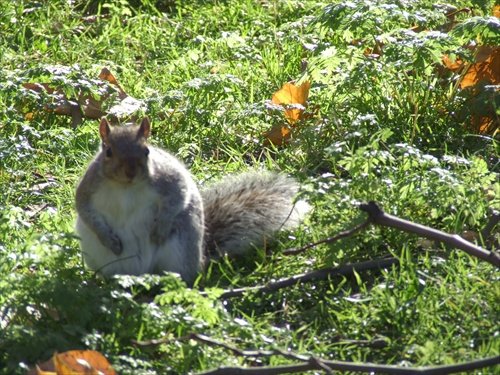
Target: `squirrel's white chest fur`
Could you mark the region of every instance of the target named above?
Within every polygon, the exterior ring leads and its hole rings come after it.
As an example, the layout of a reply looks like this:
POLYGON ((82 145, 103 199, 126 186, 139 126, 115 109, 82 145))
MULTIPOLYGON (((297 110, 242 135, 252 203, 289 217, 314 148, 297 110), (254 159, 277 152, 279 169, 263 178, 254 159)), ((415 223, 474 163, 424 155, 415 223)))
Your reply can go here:
POLYGON ((91 204, 102 216, 106 222, 122 241, 122 253, 117 255, 103 246, 93 231, 81 220, 77 219, 77 231, 80 235, 84 258, 88 266, 102 274, 108 276, 115 274, 128 274, 137 275, 153 272, 155 255, 158 250, 150 241, 150 235, 161 201, 161 196, 145 182, 137 184, 125 186, 108 181, 104 181, 96 192, 92 195, 91 204))
POLYGON ((105 181, 100 189, 94 193, 91 199, 91 203, 94 207, 98 207, 104 217, 118 229, 121 227, 130 229, 144 227, 150 227, 151 223, 155 216, 155 210, 157 210, 160 203, 161 196, 157 193, 145 182, 133 185, 127 186, 116 184, 105 181))

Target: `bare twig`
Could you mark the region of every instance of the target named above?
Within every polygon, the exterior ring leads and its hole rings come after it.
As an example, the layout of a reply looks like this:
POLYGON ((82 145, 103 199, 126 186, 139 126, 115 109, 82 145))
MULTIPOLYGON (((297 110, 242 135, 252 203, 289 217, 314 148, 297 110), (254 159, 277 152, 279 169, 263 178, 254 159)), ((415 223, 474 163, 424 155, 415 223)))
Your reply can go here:
POLYGON ((398 375, 413 374, 433 375, 444 374, 449 374, 483 368, 498 364, 500 364, 500 356, 459 364, 427 367, 423 368, 413 368, 390 365, 385 365, 323 360, 319 358, 309 355, 302 355, 286 350, 275 349, 269 350, 243 350, 205 335, 192 333, 176 339, 159 339, 143 341, 133 341, 135 345, 144 346, 153 346, 176 341, 185 341, 194 340, 206 344, 223 348, 233 353, 234 355, 244 357, 266 357, 279 355, 289 359, 301 362, 301 363, 272 367, 222 367, 218 369, 198 374, 199 375, 222 375, 229 374, 233 375, 242 374, 262 375, 283 374, 313 370, 321 370, 329 374, 334 370, 342 371, 373 372, 381 374, 394 374, 398 375))
POLYGON ((309 363, 299 363, 301 364, 285 365, 273 367, 269 366, 257 367, 229 367, 223 366, 219 368, 214 370, 210 370, 206 372, 195 374, 198 375, 271 375, 288 374, 313 370, 318 370, 318 368, 313 366, 309 363))
POLYGON ((493 213, 485 227, 481 232, 483 238, 484 238, 488 237, 491 233, 492 229, 499 223, 500 219, 500 213, 493 213))
POLYGON ((365 373, 404 375, 410 374, 414 375, 418 374, 423 375, 443 375, 475 370, 500 364, 500 356, 496 356, 489 358, 467 362, 467 363, 448 365, 424 367, 417 368, 386 365, 355 363, 336 361, 315 360, 311 362, 287 365, 272 367, 268 366, 264 367, 221 367, 217 369, 197 374, 198 375, 271 375, 286 374, 316 370, 322 370, 324 365, 332 370, 343 371, 351 371, 365 373), (318 366, 318 361, 322 366, 318 366))
POLYGON ((475 256, 490 263, 495 266, 500 267, 500 255, 477 246, 465 240, 456 234, 452 235, 442 232, 438 230, 395 217, 384 212, 374 201, 360 205, 360 209, 368 213, 372 219, 374 224, 392 227, 411 233, 414 233, 426 238, 447 244, 448 245, 462 250, 473 256, 475 256))
POLYGON ((324 371, 327 375, 333 375, 332 369, 321 360, 311 355, 311 357, 309 359, 309 364, 314 368, 320 369, 324 371))
MULTIPOLYGON (((326 279, 332 276, 339 275, 347 276, 357 272, 387 268, 399 263, 398 259, 394 258, 387 258, 385 259, 379 259, 344 265, 339 267, 331 267, 289 277, 276 282, 272 282, 265 285, 228 290, 222 293, 222 295, 218 298, 222 299, 241 296, 248 292, 271 292, 288 287, 310 282, 316 280, 326 279)), ((200 294, 204 295, 206 293, 202 292, 200 294)))
POLYGON ((193 340, 203 343, 224 348, 236 355, 239 356, 251 357, 256 356, 264 356, 273 355, 277 353, 273 351, 263 351, 259 350, 245 351, 238 348, 205 335, 196 333, 190 333, 188 335, 173 339, 169 338, 155 339, 140 341, 132 340, 133 343, 138 346, 155 346, 172 342, 186 341, 193 340))
POLYGON ((305 356, 291 352, 283 351, 279 349, 265 350, 242 350, 232 345, 225 343, 202 334, 194 333, 174 339, 166 338, 141 341, 132 340, 133 343, 138 346, 154 346, 173 342, 193 340, 210 345, 224 348, 233 353, 234 355, 244 357, 266 357, 279 355, 289 359, 301 361, 308 361, 310 356, 305 356))
MULTIPOLYGON (((230 351, 235 355, 252 358, 278 355, 300 362, 293 364, 279 366, 249 367, 224 367, 197 374, 201 375, 271 375, 286 374, 316 370, 330 374, 334 371, 349 371, 365 373, 392 374, 398 375, 415 374, 430 375, 451 374, 479 369, 492 366, 500 365, 500 356, 477 360, 459 364, 415 368, 390 365, 385 365, 322 360, 311 355, 306 356, 287 351, 277 349, 267 350, 243 350, 204 335, 194 333, 177 339, 160 339, 144 341, 134 341, 135 345, 146 346, 157 345, 175 341, 195 340, 206 344, 218 346, 230 351)), ((457 235, 450 235, 440 231, 386 214, 375 202, 370 202, 359 207, 370 215, 366 222, 355 228, 332 237, 296 250, 289 250, 285 255, 296 254, 322 243, 332 242, 341 238, 346 237, 366 227, 371 223, 392 227, 450 245, 488 262, 496 266, 500 266, 500 255, 481 248, 465 240, 457 235)), ((242 295, 247 292, 262 292, 273 291, 318 279, 323 279, 336 275, 347 275, 358 272, 389 267, 400 262, 395 258, 388 258, 345 265, 340 267, 323 269, 295 276, 262 286, 237 289, 224 292, 219 298, 228 298, 242 295)), ((497 217, 493 222, 492 227, 499 221, 497 217)))
POLYGON ((327 238, 314 243, 309 244, 301 248, 288 250, 282 252, 282 254, 287 256, 290 255, 295 255, 303 252, 318 245, 326 243, 331 243, 343 238, 350 236, 355 233, 365 228, 372 222, 372 218, 370 216, 365 222, 349 230, 340 233, 332 237, 327 238))
POLYGON ((378 339, 368 340, 364 340, 344 339, 340 339, 337 344, 351 345, 352 346, 354 345, 358 347, 369 347, 373 348, 380 349, 387 347, 389 343, 386 339, 380 338, 376 338, 378 339))
MULTIPOLYGON (((218 369, 198 374, 199 375, 222 375, 229 374, 233 375, 242 374, 262 375, 283 374, 313 370, 321 370, 330 375, 333 370, 344 371, 351 371, 368 373, 391 374, 401 375, 410 374, 436 375, 441 374, 450 374, 478 369, 495 365, 500 364, 500 356, 492 357, 460 364, 433 366, 422 368, 415 368, 403 367, 392 365, 383 365, 368 363, 355 363, 351 362, 323 360, 310 355, 306 356, 289 351, 285 351, 277 349, 267 350, 242 350, 233 346, 200 334, 193 333, 176 340, 180 341, 195 340, 204 343, 221 347, 230 351, 237 356, 252 357, 266 357, 274 355, 280 355, 287 358, 300 361, 301 363, 272 367, 222 367, 218 369)), ((154 340, 158 343, 168 342, 172 340, 154 340)), ((153 340, 144 344, 149 345, 153 340)))

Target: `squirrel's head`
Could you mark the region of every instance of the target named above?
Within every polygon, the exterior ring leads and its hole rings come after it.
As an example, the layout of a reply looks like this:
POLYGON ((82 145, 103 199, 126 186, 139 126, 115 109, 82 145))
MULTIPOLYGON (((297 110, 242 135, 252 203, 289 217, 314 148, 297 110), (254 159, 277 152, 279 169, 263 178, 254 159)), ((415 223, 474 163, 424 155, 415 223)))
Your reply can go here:
POLYGON ((103 172, 106 177, 116 182, 126 185, 141 181, 147 176, 148 170, 148 159, 149 151, 147 141, 150 131, 150 122, 148 117, 144 117, 140 125, 111 126, 107 120, 103 118, 100 123, 100 134, 102 142, 102 150, 103 172))

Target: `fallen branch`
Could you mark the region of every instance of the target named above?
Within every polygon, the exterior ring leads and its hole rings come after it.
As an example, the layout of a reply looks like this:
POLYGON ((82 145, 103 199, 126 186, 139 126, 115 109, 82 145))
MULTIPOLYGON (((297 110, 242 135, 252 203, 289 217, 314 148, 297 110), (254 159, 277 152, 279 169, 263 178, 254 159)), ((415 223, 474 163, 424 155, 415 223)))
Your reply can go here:
POLYGON ((491 232, 496 225, 500 222, 500 213, 496 212, 498 213, 493 213, 485 227, 481 232, 483 238, 486 238, 491 235, 491 232))
MULTIPOLYGON (((312 370, 322 370, 329 374, 332 370, 345 371, 350 371, 404 375, 405 374, 422 374, 426 375, 449 374, 473 370, 500 364, 500 356, 483 359, 460 364, 433 366, 422 368, 413 368, 390 365, 384 365, 323 360, 313 356, 305 356, 289 351, 285 351, 277 349, 267 350, 242 350, 236 347, 222 342, 201 334, 193 333, 180 338, 174 341, 185 341, 194 340, 199 342, 221 347, 230 351, 237 356, 250 357, 266 357, 276 355, 280 355, 287 358, 300 361, 301 363, 272 367, 222 367, 218 369, 198 374, 199 375, 223 375, 227 374, 236 375, 240 374, 265 375, 282 374, 307 371, 312 370)), ((161 340, 152 340, 145 342, 135 342, 140 345, 155 345, 173 341, 160 339, 161 340)))
MULTIPOLYGON (((197 374, 198 375, 276 375, 310 371, 317 370, 331 375, 334 371, 348 371, 366 373, 391 374, 399 375, 414 374, 430 375, 451 374, 475 370, 500 364, 500 356, 477 360, 459 364, 423 367, 417 368, 389 365, 382 365, 370 363, 359 363, 323 360, 311 355, 306 356, 287 351, 277 349, 267 350, 242 350, 236 347, 200 334, 193 333, 178 339, 156 339, 145 341, 134 341, 135 345, 144 346, 159 345, 174 341, 195 340, 206 344, 218 346, 230 351, 235 355, 251 358, 280 355, 292 360, 299 361, 299 363, 279 366, 249 367, 229 367, 223 366, 217 369, 197 374)), ((321 243, 332 242, 338 239, 346 237, 366 227, 371 223, 392 227, 440 242, 465 251, 496 266, 500 266, 500 254, 488 251, 473 244, 456 235, 450 235, 440 231, 386 214, 374 201, 360 206, 362 210, 368 213, 369 219, 364 223, 350 230, 332 237, 296 250, 289 250, 286 255, 297 254, 321 243)), ((388 258, 345 265, 340 267, 323 269, 304 274, 298 275, 262 286, 237 289, 224 292, 219 298, 228 298, 242 295, 247 292, 261 292, 274 291, 287 287, 320 279, 324 279, 336 275, 347 275, 358 272, 389 267, 400 262, 395 258, 388 258)))
POLYGON ((306 356, 286 350, 275 349, 269 350, 243 350, 207 336, 196 333, 191 334, 175 339, 163 339, 143 341, 135 341, 135 345, 146 346, 163 344, 174 341, 187 341, 194 340, 202 343, 221 347, 230 351, 234 354, 241 357, 267 357, 275 355, 279 355, 286 358, 300 361, 301 363, 280 366, 248 367, 224 367, 197 374, 201 375, 236 375, 240 374, 249 375, 263 375, 288 374, 313 370, 321 370, 329 374, 334 370, 341 371, 354 371, 358 372, 401 375, 410 374, 435 375, 453 374, 459 372, 475 370, 500 364, 500 356, 492 357, 458 364, 437 366, 421 367, 417 368, 413 367, 405 367, 390 365, 381 365, 373 363, 361 363, 338 361, 330 361, 321 359, 310 355, 306 356))
POLYGON ((326 361, 311 357, 305 363, 277 366, 273 367, 269 366, 261 367, 221 367, 217 369, 201 373, 197 373, 197 375, 273 375, 286 374, 316 370, 324 370, 323 366, 327 366, 330 370, 359 372, 368 373, 403 375, 410 374, 414 375, 418 374, 423 375, 443 375, 475 370, 500 364, 500 356, 496 356, 488 358, 459 364, 415 368, 398 366, 358 363, 353 363, 337 361, 326 361))
POLYGON ((319 241, 314 243, 309 244, 301 248, 288 250, 283 251, 282 254, 287 256, 290 255, 295 255, 303 252, 318 245, 326 243, 331 243, 343 238, 350 236, 355 233, 361 230, 366 228, 372 222, 372 218, 370 216, 365 222, 352 229, 342 232, 336 235, 319 241))
POLYGON ((301 363, 272 367, 220 367, 219 369, 197 374, 201 375, 234 375, 243 374, 262 375, 283 374, 315 370, 322 370, 329 374, 332 370, 345 371, 352 371, 385 374, 422 374, 427 375, 450 374, 478 369, 491 366, 496 364, 500 364, 500 356, 458 364, 437 366, 433 366, 422 368, 413 368, 390 365, 385 365, 323 360, 310 355, 306 356, 286 350, 275 349, 269 350, 243 350, 205 335, 194 333, 175 339, 156 339, 144 341, 132 341, 139 346, 153 346, 176 341, 187 341, 194 340, 206 344, 223 348, 228 350, 237 356, 246 357, 266 357, 278 355, 282 356, 288 359, 297 360, 303 363, 301 363))
MULTIPOLYGON (((271 292, 288 287, 313 281, 327 279, 332 276, 340 275, 344 276, 353 274, 355 272, 360 272, 381 269, 391 267, 392 265, 399 264, 399 260, 395 258, 388 258, 384 259, 379 259, 351 264, 347 264, 339 267, 331 267, 289 277, 276 282, 271 282, 265 285, 228 290, 223 292, 219 298, 222 299, 241 296, 248 292, 271 292)), ((205 295, 204 291, 199 294, 205 295)))
POLYGON ((304 372, 314 370, 323 370, 314 363, 300 363, 298 364, 277 366, 275 367, 266 366, 260 367, 228 367, 224 366, 214 370, 210 370, 206 372, 194 374, 196 375, 274 375, 295 373, 300 372, 304 372))
POLYGON ((374 201, 365 204, 361 204, 360 209, 368 213, 374 224, 396 228, 406 232, 418 234, 420 236, 439 242, 444 243, 454 248, 460 249, 471 255, 486 261, 497 267, 500 267, 500 255, 495 252, 489 251, 473 244, 465 240, 456 234, 451 235, 438 230, 408 221, 385 213, 374 201))
POLYGON ((267 357, 276 355, 280 355, 292 360, 307 361, 309 357, 290 352, 277 349, 267 350, 243 350, 205 335, 196 333, 191 333, 176 339, 165 338, 159 339, 154 339, 143 341, 138 341, 132 340, 133 343, 138 346, 154 346, 174 342, 194 340, 209 345, 221 347, 233 353, 234 355, 244 357, 267 357))

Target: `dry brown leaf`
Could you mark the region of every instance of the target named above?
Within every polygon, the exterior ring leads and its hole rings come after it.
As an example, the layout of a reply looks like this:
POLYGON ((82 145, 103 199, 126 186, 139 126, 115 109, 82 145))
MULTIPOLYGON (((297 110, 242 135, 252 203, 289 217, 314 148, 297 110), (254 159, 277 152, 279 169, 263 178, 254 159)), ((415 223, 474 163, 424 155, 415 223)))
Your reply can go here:
POLYGON ((126 94, 122 88, 121 88, 113 74, 105 67, 100 71, 99 78, 102 80, 107 81, 112 84, 116 86, 119 90, 122 93, 126 95, 126 94))
POLYGON ((470 65, 460 84, 462 88, 472 86, 477 84, 484 83, 491 85, 496 85, 500 84, 500 47, 491 47, 481 46, 478 54, 477 63, 470 65))
POLYGON ((492 15, 495 17, 500 18, 500 5, 494 5, 492 9, 492 15))
POLYGON ((447 55, 443 55, 442 59, 446 67, 450 70, 459 73, 462 68, 467 68, 467 69, 460 82, 460 87, 463 89, 467 87, 475 85, 482 82, 486 82, 488 84, 498 84, 500 81, 500 46, 487 46, 483 45, 477 48, 475 63, 468 66, 462 60, 458 59, 451 61, 447 55))
MULTIPOLYGON (((57 115, 70 115, 73 119, 73 126, 79 125, 84 115, 88 118, 94 119, 98 119, 106 115, 106 112, 102 111, 101 107, 102 103, 108 96, 103 96, 100 101, 95 99, 89 95, 80 95, 78 99, 68 99, 61 89, 50 87, 48 83, 24 83, 22 87, 40 93, 45 91, 48 95, 52 97, 52 103, 48 103, 44 107, 44 111, 51 111, 57 115), (84 113, 81 112, 83 108, 84 113)), ((31 112, 25 113, 25 117, 28 121, 33 118, 35 114, 31 112)))
POLYGON ((83 351, 79 350, 75 350, 53 355, 53 358, 31 369, 26 375, 116 375, 115 370, 111 368, 110 364, 102 354, 96 351, 88 350, 83 351))
MULTIPOLYGON (((61 357, 57 352, 53 357, 54 364, 57 375, 74 375, 87 374, 88 367, 84 366, 81 366, 78 362, 74 363, 66 363, 66 358, 61 357)), ((97 375, 97 372, 88 375, 97 375)))
MULTIPOLYGON (((470 90, 475 96, 483 91, 485 85, 500 85, 500 46, 479 46, 476 56, 476 63, 467 66, 464 62, 459 60, 451 62, 448 56, 443 56, 443 61, 448 69, 462 75, 459 87, 463 90, 470 90), (466 69, 464 73, 461 70, 466 69)), ((493 134, 498 128, 498 120, 494 108, 478 110, 476 114, 470 118, 469 127, 476 132, 484 134, 493 134)), ((475 105, 473 99, 471 99, 471 106, 475 105)))
POLYGON ((292 135, 292 131, 290 127, 285 124, 280 125, 273 125, 271 130, 263 133, 263 137, 265 137, 270 144, 277 145, 282 145, 286 143, 290 140, 292 135))
MULTIPOLYGON (((35 375, 57 375, 57 373, 52 371, 47 371, 43 370, 38 366, 36 366, 36 372, 32 373, 35 375)), ((30 374, 29 372, 28 375, 30 374)))
MULTIPOLYGON (((468 90, 472 92, 474 97, 484 91, 484 85, 500 85, 500 46, 489 46, 483 45, 479 46, 471 45, 470 49, 477 49, 475 52, 475 63, 468 65, 458 59, 452 63, 447 55, 443 55, 443 61, 447 69, 462 75, 460 82, 460 88, 463 90, 468 90)), ((498 130, 498 117, 494 108, 484 109, 485 108, 476 110, 474 115, 470 117, 470 121, 468 127, 478 133, 487 134, 492 134, 498 130)), ((492 16, 500 17, 500 6, 494 6, 492 10, 492 16)), ((472 107, 475 101, 472 99, 470 103, 472 107)), ((490 99, 494 100, 492 94, 490 99)))
MULTIPOLYGON (((56 370, 58 373, 58 363, 71 369, 75 374, 82 375, 98 375, 100 371, 104 375, 116 375, 116 372, 112 369, 110 364, 102 354, 96 351, 88 350, 82 351, 78 350, 74 350, 63 353, 54 355, 54 359, 56 366, 56 370)), ((63 371, 61 374, 65 374, 63 371)))
MULTIPOLYGON (((471 90, 474 96, 484 92, 483 85, 500 85, 500 46, 488 46, 484 45, 478 46, 474 44, 466 47, 475 52, 475 62, 472 64, 467 64, 463 60, 457 59, 452 62, 448 55, 443 54, 442 59, 445 67, 440 66, 436 66, 437 74, 441 75, 448 71, 452 71, 461 76, 460 85, 460 90, 471 90)), ((499 119, 494 108, 484 109, 475 108, 473 98, 469 106, 462 112, 467 113, 471 108, 475 109, 474 115, 466 114, 468 122, 467 126, 472 130, 479 133, 488 134, 492 134, 499 129, 499 119)), ((462 8, 446 15, 449 21, 449 30, 455 25, 455 17, 458 13, 465 12, 470 13, 470 8, 462 8)), ((367 48, 364 54, 374 54, 376 57, 382 54, 384 45, 381 43, 372 48, 367 48)), ((494 6, 492 10, 492 14, 498 17, 500 14, 500 6, 494 6)), ((424 31, 417 26, 410 29, 415 32, 424 31)), ((361 43, 360 39, 352 43, 361 43)), ((493 99, 493 95, 491 95, 490 103, 493 99)))
POLYGON ((302 119, 302 114, 305 110, 310 88, 310 84, 309 81, 304 81, 300 86, 296 86, 293 82, 286 83, 274 94, 273 94, 271 102, 274 104, 285 105, 285 118, 292 126, 295 125, 298 120, 302 119), (292 105, 296 105, 300 105, 295 107, 292 105))
MULTIPOLYGON (((489 57, 484 60, 470 66, 464 76, 461 82, 461 87, 465 89, 469 88, 475 92, 484 90, 481 86, 488 85, 500 85, 500 47, 496 47, 491 53, 489 57), (480 85, 479 88, 475 88, 475 85, 480 85)), ((471 118, 471 128, 479 133, 486 134, 493 134, 499 127, 498 117, 494 108, 488 108, 483 113, 479 113, 471 118)), ((491 93, 491 95, 491 101, 493 98, 491 93)))
POLYGON ((37 375, 41 374, 46 375, 56 375, 54 366, 53 361, 53 357, 45 362, 34 367, 30 368, 26 375, 37 375))
POLYGON ((271 103, 275 105, 279 105, 284 107, 284 116, 288 124, 284 123, 272 126, 271 130, 268 131, 261 134, 266 138, 266 142, 274 145, 282 145, 288 142, 291 138, 293 134, 292 128, 298 126, 298 122, 307 117, 304 113, 307 106, 307 102, 309 94, 310 86, 309 81, 304 81, 299 87, 293 82, 286 83, 276 92, 272 95, 271 103))
MULTIPOLYGON (((51 97, 52 102, 44 106, 44 111, 51 111, 57 115, 69 115, 73 118, 72 125, 74 128, 83 121, 83 117, 94 119, 99 119, 104 116, 108 116, 113 121, 120 121, 120 119, 127 118, 134 120, 137 116, 133 114, 138 111, 142 106, 142 102, 135 99, 128 95, 121 87, 112 73, 107 68, 103 68, 99 75, 100 79, 109 83, 117 89, 117 99, 108 112, 103 111, 102 106, 105 101, 110 98, 111 93, 103 95, 98 100, 88 94, 81 94, 76 98, 67 98, 62 89, 50 87, 50 83, 27 83, 23 84, 24 88, 40 93, 45 92, 51 97)), ((28 112, 24 114, 27 120, 33 119, 34 113, 28 112)))

